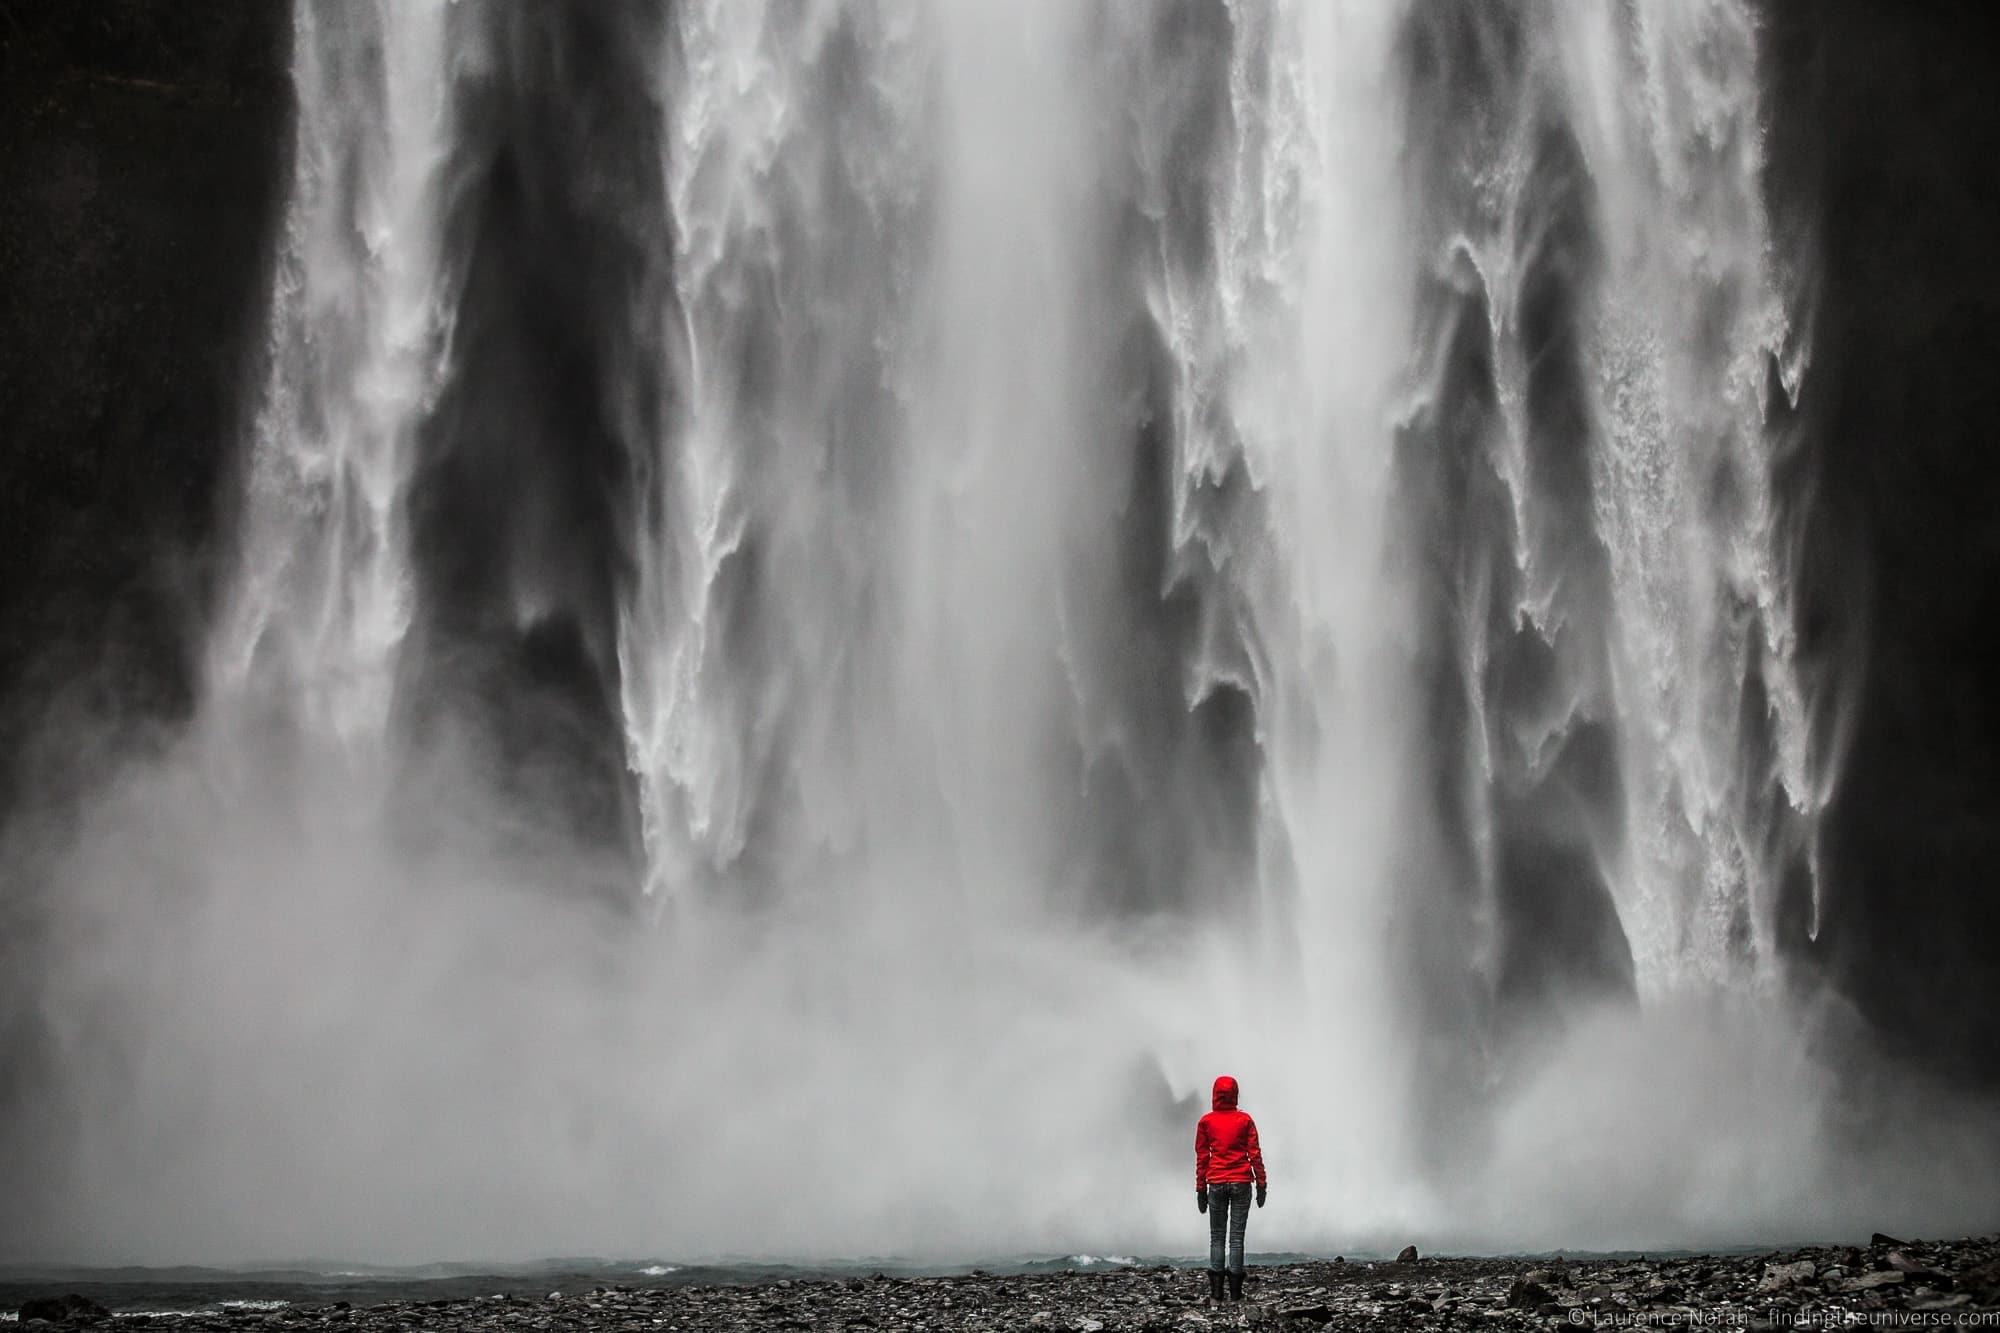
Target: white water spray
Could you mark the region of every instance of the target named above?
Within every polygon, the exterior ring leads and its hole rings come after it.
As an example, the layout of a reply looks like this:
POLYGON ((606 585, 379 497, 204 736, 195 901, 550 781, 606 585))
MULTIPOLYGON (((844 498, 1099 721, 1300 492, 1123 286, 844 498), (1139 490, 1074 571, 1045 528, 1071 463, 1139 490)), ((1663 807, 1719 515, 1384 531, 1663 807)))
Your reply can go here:
POLYGON ((409 625, 412 599, 405 504, 415 434, 439 383, 450 326, 451 296, 441 289, 440 181, 451 142, 443 5, 301 3, 297 8, 294 68, 298 100, 296 165, 273 301, 268 377, 249 459, 240 571, 212 650, 210 688, 231 693, 261 673, 274 695, 289 696, 304 728, 349 741, 378 741, 387 720, 395 655, 409 625))

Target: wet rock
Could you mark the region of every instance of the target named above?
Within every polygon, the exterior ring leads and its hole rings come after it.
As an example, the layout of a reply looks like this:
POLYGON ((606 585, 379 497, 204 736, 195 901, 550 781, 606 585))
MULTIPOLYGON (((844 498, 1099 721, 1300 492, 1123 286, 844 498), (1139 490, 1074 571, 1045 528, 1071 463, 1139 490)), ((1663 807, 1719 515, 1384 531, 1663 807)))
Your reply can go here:
POLYGON ((1936 1287, 1950 1287, 1953 1280, 1901 1249, 1893 1249, 1884 1257, 1890 1268, 1903 1273, 1914 1283, 1936 1287))
POLYGON ((1420 1257, 1416 1246, 1411 1244, 1406 1246, 1396 1255, 1396 1262, 1403 1263, 1410 1263, 1417 1262, 1420 1257))
POLYGON ((111 1313, 106 1307, 80 1294, 69 1293, 62 1296, 31 1299, 20 1306, 17 1313, 18 1321, 24 1325, 34 1320, 42 1320, 51 1323, 88 1323, 109 1318, 111 1313))
POLYGON ((1871 1234, 1870 1247, 1904 1247, 1909 1243, 1883 1233, 1877 1232, 1871 1234))
POLYGON ((1840 1284, 1840 1291, 1849 1292, 1874 1290, 1882 1287, 1902 1284, 1907 1281, 1907 1275, 1900 1271, 1886 1268, 1847 1279, 1840 1284))
POLYGON ((1505 1304, 1511 1308, 1536 1308, 1553 1302, 1553 1295, 1546 1287, 1524 1275, 1515 1278, 1508 1288, 1505 1297, 1505 1304))
POLYGON ((1765 1263, 1762 1281, 1757 1288, 1761 1291, 1776 1291, 1814 1280, 1817 1267, 1810 1259, 1786 1263, 1765 1263))
POLYGON ((1909 1309, 1916 1311, 1939 1311, 1956 1309, 1971 1303, 1972 1298, 1963 1292, 1939 1295, 1910 1302, 1909 1309))
POLYGON ((1572 1259, 1521 1269, 1517 1260, 1469 1258, 1431 1259, 1414 1266, 1294 1262, 1252 1269, 1244 1303, 1210 1307, 1201 1269, 1160 1265, 1101 1271, 861 1280, 833 1276, 740 1284, 668 1284, 634 1291, 602 1286, 588 1296, 385 1303, 360 1309, 295 1307, 280 1311, 209 1310, 163 1322, 182 1333, 248 1333, 252 1330, 335 1333, 631 1333, 640 1329, 709 1333, 812 1329, 833 1333, 988 1333, 1033 1328, 1053 1333, 1205 1333, 1209 1330, 1340 1330, 1344 1333, 1518 1333, 1719 1323, 1699 1316, 1729 1310, 1728 1328, 1746 1319, 1777 1332, 1796 1333, 1804 1313, 1827 1325, 1889 1321, 1884 1314, 1916 1309, 1980 1314, 2000 1303, 2000 1237, 1900 1247, 1903 1260, 1959 1281, 1949 1294, 1891 1263, 1887 1253, 1820 1247, 1771 1254, 1642 1260, 1572 1259), (1783 1287, 1763 1288, 1773 1272, 1788 1279, 1783 1287))
POLYGON ((1975 1298, 1986 1302, 2000 1301, 2000 1258, 1974 1267, 1963 1269, 1956 1274, 1954 1284, 1959 1290, 1970 1293, 1975 1298))

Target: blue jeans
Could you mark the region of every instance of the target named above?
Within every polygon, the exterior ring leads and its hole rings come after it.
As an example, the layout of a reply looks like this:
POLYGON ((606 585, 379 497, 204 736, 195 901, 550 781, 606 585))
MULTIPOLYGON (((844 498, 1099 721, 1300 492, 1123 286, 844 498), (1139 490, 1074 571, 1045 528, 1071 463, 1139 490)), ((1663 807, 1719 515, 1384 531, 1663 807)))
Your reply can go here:
POLYGON ((1227 1271, 1241 1275, 1245 1270, 1245 1234, 1253 1190, 1252 1181, 1208 1184, 1208 1214, 1210 1229, 1209 1271, 1225 1272, 1225 1227, 1227 1243, 1227 1271))

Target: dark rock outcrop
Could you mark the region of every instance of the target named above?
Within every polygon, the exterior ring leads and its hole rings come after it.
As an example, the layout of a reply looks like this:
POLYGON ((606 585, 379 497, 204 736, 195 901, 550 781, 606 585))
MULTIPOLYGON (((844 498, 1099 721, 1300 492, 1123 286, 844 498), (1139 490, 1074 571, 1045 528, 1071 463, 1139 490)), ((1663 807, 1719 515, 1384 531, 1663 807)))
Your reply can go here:
POLYGON ((1808 876, 1791 881, 1779 918, 1792 951, 1821 965, 1894 1046, 1958 1074, 2000 1080, 2000 896, 1991 891, 2000 851, 2000 547, 2000 475, 1991 446, 2000 422, 2000 287, 1990 255, 1991 220, 2000 213, 2000 108, 1989 94, 1990 13, 1979 3, 1937 3, 1910 10, 1853 0, 1806 6, 1766 4, 1763 43, 1768 112, 1767 189, 1778 230, 1807 233, 1817 293, 1795 443, 1778 476, 1797 565, 1797 633, 1836 784, 1821 821, 1819 925, 1814 937, 1808 876))
POLYGON ((215 545, 251 369, 258 355, 273 239, 288 177, 290 6, 270 0, 214 0, 175 6, 133 0, 0 0, 0 323, 0 680, 0 819, 27 788, 48 785, 50 754, 38 750, 30 778, 21 744, 54 696, 102 717, 180 717, 191 707, 193 653, 215 578, 215 545))
POLYGON ((111 1313, 107 1307, 85 1296, 75 1293, 57 1296, 35 1298, 22 1303, 18 1310, 18 1319, 23 1324, 37 1320, 53 1323, 86 1324, 109 1318, 111 1313))
POLYGON ((1511 1308, 1538 1308, 1554 1299, 1551 1293, 1545 1286, 1526 1275, 1515 1278, 1506 1291, 1505 1304, 1511 1308))

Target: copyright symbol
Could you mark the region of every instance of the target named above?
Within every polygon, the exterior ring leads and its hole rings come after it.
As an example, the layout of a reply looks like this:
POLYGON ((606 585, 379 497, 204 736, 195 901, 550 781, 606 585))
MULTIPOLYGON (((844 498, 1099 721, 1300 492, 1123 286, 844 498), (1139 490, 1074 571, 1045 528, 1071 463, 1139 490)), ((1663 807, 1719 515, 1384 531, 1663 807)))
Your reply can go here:
POLYGON ((1588 1321, 1588 1314, 1581 1307, 1572 1307, 1567 1313, 1566 1318, 1569 1325, 1573 1327, 1583 1327, 1588 1321))

